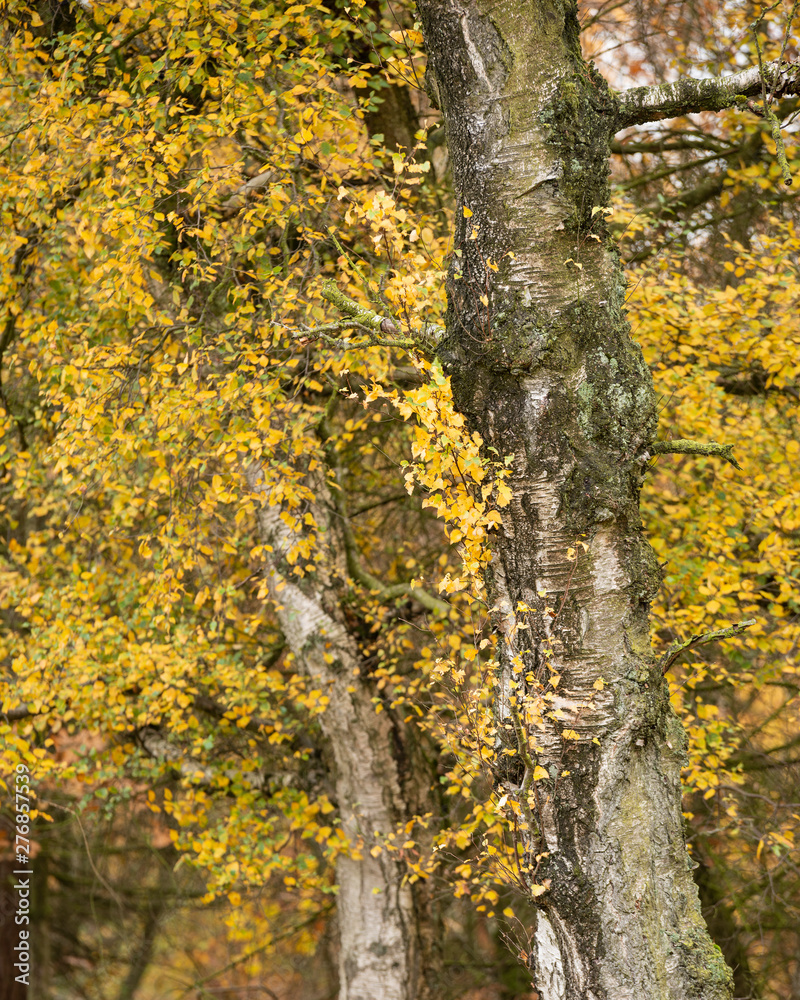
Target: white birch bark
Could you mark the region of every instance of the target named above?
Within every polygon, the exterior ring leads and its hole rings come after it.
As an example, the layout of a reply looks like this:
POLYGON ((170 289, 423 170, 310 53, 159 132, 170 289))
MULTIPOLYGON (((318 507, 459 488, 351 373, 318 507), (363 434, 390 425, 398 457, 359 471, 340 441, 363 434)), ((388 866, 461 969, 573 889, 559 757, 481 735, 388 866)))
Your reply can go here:
MULTIPOLYGON (((660 578, 654 555, 642 533, 638 504, 643 469, 657 425, 652 379, 624 316, 625 279, 599 210, 607 203, 609 142, 619 123, 619 100, 580 55, 577 9, 561 0, 418 0, 429 56, 429 78, 445 119, 457 198, 455 247, 448 283, 448 325, 438 351, 451 376, 455 403, 496 455, 514 455, 510 504, 503 509, 489 576, 500 654, 496 717, 503 744, 516 752, 497 774, 523 818, 525 877, 539 912, 530 932, 534 985, 542 1000, 726 1000, 730 995, 730 974, 706 932, 684 840, 679 786, 684 739, 650 645, 648 610, 660 578)), ((631 96, 629 104, 654 115, 673 94, 631 96)))
MULTIPOLYGON (((342 828, 354 846, 363 841, 362 848, 338 859, 336 870, 338 889, 337 909, 340 939, 340 1000, 417 1000, 423 993, 418 920, 411 886, 403 880, 404 866, 389 852, 373 857, 369 849, 384 836, 395 831, 402 816, 403 793, 394 752, 394 736, 389 713, 377 713, 371 691, 361 677, 362 660, 357 645, 338 616, 324 568, 300 584, 281 573, 281 557, 296 540, 277 507, 269 505, 265 496, 257 516, 262 542, 272 547, 272 564, 266 574, 270 594, 286 640, 300 670, 331 700, 319 720, 335 766, 335 785, 342 828)), ((259 469, 251 466, 247 476, 251 490, 257 494, 263 490, 259 469)))

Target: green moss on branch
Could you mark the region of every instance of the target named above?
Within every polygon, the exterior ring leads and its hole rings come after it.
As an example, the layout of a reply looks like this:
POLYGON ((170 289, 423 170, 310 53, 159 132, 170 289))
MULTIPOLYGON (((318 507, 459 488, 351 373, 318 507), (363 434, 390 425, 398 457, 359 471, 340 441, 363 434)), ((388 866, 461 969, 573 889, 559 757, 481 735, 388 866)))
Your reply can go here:
POLYGON ((733 456, 733 445, 723 445, 713 442, 703 442, 686 439, 677 439, 675 440, 654 442, 650 447, 651 454, 686 454, 704 456, 716 456, 722 458, 738 470, 742 468, 733 456))
MULTIPOLYGON (((407 350, 416 350, 424 354, 430 354, 445 333, 441 328, 432 324, 420 329, 412 329, 410 337, 399 337, 388 339, 394 334, 399 333, 397 326, 392 318, 366 308, 344 294, 330 279, 323 286, 321 295, 342 313, 349 318, 349 322, 334 325, 340 328, 348 326, 362 329, 371 335, 365 343, 346 345, 350 348, 369 346, 395 347, 407 350)), ((303 331, 303 337, 314 337, 315 330, 303 331)), ((328 327, 318 329, 327 334, 328 327)))

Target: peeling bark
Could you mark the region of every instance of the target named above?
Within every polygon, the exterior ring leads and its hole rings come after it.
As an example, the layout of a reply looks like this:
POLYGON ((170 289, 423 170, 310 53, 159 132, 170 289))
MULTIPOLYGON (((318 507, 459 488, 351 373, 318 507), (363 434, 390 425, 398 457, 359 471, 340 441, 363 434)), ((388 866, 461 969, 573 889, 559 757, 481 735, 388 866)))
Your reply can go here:
MULTIPOLYGON (((724 1000, 730 996, 730 974, 704 925, 684 839, 680 779, 685 740, 650 644, 648 607, 661 579, 655 557, 642 532, 638 503, 643 467, 657 424, 651 375, 630 333, 624 310, 625 281, 616 249, 603 224, 610 138, 620 126, 620 101, 580 52, 576 7, 556 0, 417 0, 429 52, 431 84, 444 114, 457 198, 456 251, 448 278, 447 332, 438 352, 451 376, 455 403, 496 453, 514 456, 511 501, 496 539, 490 576, 500 657, 496 710, 499 741, 522 756, 526 772, 504 777, 504 789, 530 818, 526 835, 527 881, 550 888, 535 899, 540 917, 531 932, 535 986, 543 1000, 724 1000), (551 777, 533 781, 533 768, 543 766, 551 777)), ((641 96, 630 100, 630 123, 667 105, 641 96)))
MULTIPOLYGON (((413 768, 415 752, 408 733, 399 733, 390 711, 376 712, 372 691, 363 675, 363 661, 356 643, 345 627, 333 580, 320 557, 315 574, 300 582, 284 572, 282 556, 296 540, 293 531, 265 495, 258 516, 260 535, 275 553, 266 580, 285 638, 299 668, 330 701, 319 719, 332 758, 341 825, 353 848, 338 859, 336 869, 338 889, 337 908, 340 943, 340 1000, 425 1000, 436 977, 435 937, 426 885, 412 887, 404 878, 406 867, 396 854, 384 852, 373 858, 369 848, 414 815, 425 811, 421 806, 428 789, 426 770, 413 768)), ((322 512, 334 506, 320 501, 316 517, 331 544, 333 532, 322 512)), ((247 476, 252 492, 264 492, 258 467, 251 467, 247 476)), ((335 544, 334 565, 343 546, 335 544)))

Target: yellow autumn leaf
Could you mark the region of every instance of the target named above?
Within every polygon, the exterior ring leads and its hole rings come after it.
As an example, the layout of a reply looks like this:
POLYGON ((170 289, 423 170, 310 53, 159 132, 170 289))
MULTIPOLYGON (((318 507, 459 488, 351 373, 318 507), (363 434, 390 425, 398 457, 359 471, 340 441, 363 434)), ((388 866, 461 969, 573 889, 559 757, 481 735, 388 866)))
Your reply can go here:
POLYGON ((503 482, 499 482, 497 486, 497 495, 496 502, 498 506, 502 508, 508 506, 513 496, 512 490, 503 482))

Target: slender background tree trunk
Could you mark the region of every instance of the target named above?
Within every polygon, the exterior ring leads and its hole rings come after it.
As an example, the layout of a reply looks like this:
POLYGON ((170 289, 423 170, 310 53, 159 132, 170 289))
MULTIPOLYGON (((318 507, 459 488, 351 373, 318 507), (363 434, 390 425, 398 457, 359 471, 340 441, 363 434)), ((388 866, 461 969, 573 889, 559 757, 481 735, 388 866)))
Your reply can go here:
POLYGON ((625 279, 598 207, 606 205, 609 145, 619 108, 603 79, 581 58, 576 7, 571 3, 525 0, 503 3, 418 0, 429 56, 429 86, 444 115, 458 201, 456 250, 449 276, 448 334, 439 352, 451 375, 456 404, 499 455, 513 454, 513 497, 496 540, 490 583, 501 650, 497 708, 500 741, 521 756, 524 766, 506 776, 506 790, 527 816, 526 875, 530 885, 546 886, 531 933, 535 984, 543 1000, 713 1000, 730 996, 730 974, 703 923, 683 834, 680 775, 685 742, 650 644, 648 610, 661 575, 642 528, 637 503, 648 449, 657 427, 652 379, 624 315, 625 279))
MULTIPOLYGON (((406 865, 397 853, 383 851, 373 856, 370 850, 414 816, 423 813, 430 794, 430 777, 413 742, 413 734, 387 711, 377 712, 367 668, 356 643, 343 622, 337 579, 330 569, 344 558, 328 513, 335 508, 332 502, 325 503, 325 484, 319 481, 316 520, 323 537, 317 573, 301 582, 284 573, 284 555, 297 538, 282 516, 279 506, 262 506, 258 523, 263 541, 272 547, 274 563, 268 575, 269 588, 287 643, 301 672, 330 700, 319 718, 334 773, 339 819, 351 846, 337 861, 340 1000, 425 1000, 436 992, 438 957, 435 924, 427 883, 409 884, 406 865)), ((262 486, 256 466, 247 474, 252 489, 258 494, 262 486)))

